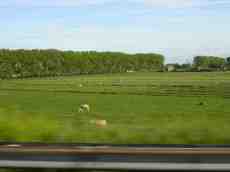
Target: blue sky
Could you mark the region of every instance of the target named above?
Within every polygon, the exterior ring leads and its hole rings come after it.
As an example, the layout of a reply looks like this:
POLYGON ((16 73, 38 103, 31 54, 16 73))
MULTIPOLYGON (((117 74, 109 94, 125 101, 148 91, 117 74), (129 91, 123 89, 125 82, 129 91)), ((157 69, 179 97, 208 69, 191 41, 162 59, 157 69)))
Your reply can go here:
POLYGON ((207 55, 230 56, 230 24, 229 20, 230 16, 230 0, 38 0, 6 0, 0 3, 0 48, 23 48, 27 49, 36 48, 52 48, 68 50, 86 50, 109 51, 118 51, 130 53, 143 52, 152 52, 165 54, 167 62, 186 62, 191 61, 192 57, 196 55, 207 55))

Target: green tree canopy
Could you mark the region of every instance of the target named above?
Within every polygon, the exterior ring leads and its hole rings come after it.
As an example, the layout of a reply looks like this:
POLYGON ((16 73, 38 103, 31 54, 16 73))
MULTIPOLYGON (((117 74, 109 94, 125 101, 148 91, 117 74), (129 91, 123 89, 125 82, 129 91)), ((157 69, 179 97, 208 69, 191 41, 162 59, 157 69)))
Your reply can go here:
POLYGON ((197 56, 195 57, 194 58, 194 67, 195 67, 199 70, 206 69, 221 70, 225 64, 225 59, 221 57, 209 56, 197 56))
POLYGON ((105 52, 87 51, 83 52, 67 51, 61 51, 52 49, 44 50, 16 50, 0 49, 0 78, 18 78, 31 77, 54 76, 83 74, 115 73, 116 72, 125 72, 128 70, 132 70, 139 71, 144 70, 153 71, 162 70, 164 63, 164 56, 157 54, 128 54, 117 52, 105 52))

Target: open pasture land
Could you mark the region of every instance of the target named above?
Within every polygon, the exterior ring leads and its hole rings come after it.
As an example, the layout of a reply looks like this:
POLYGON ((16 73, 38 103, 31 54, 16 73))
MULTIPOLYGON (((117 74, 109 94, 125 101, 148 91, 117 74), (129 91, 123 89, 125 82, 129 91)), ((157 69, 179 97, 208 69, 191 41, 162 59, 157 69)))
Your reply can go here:
POLYGON ((0 141, 34 141, 57 142, 77 142, 100 143, 140 143, 163 144, 204 144, 202 143, 212 144, 216 143, 221 144, 230 143, 230 73, 226 72, 194 73, 137 73, 133 73, 98 75, 86 75, 66 77, 22 79, 14 80, 0 80, 0 141), (107 120, 107 126, 103 127, 98 127, 91 122, 98 119, 107 120), (81 104, 89 104, 91 109, 86 113, 79 113, 78 109, 81 104))

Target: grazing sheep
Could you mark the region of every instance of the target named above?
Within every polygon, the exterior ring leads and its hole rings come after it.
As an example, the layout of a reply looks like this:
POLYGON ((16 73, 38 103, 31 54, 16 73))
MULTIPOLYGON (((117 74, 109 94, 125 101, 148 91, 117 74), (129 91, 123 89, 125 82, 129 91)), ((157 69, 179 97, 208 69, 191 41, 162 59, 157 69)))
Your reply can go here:
POLYGON ((95 123, 97 127, 106 127, 107 125, 107 121, 105 120, 96 120, 95 123))
POLYGON ((80 105, 80 106, 78 111, 81 112, 90 112, 90 106, 87 104, 84 104, 80 105))
POLYGON ((106 127, 107 125, 107 121, 105 120, 90 120, 90 124, 93 124, 97 126, 95 127, 106 127))
POLYGON ((83 87, 83 85, 81 84, 79 84, 79 87, 83 87))
POLYGON ((78 112, 81 113, 85 111, 83 109, 79 107, 78 112))

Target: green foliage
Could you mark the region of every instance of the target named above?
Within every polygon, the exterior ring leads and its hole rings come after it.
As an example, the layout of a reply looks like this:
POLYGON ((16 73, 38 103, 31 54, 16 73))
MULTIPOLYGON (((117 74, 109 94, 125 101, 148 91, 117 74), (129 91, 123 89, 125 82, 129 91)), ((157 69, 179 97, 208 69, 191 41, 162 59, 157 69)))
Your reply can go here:
POLYGON ((13 78, 39 77, 46 76, 61 76, 65 75, 88 74, 113 73, 121 72, 125 72, 128 70, 142 71, 140 70, 154 71, 161 70, 163 66, 164 62, 164 56, 157 54, 134 54, 134 55, 122 53, 108 52, 93 52, 95 51, 85 52, 62 51, 56 50, 10 50, 2 49, 0 52, 0 78, 4 79, 13 78))
POLYGON ((230 57, 229 57, 227 58, 226 59, 226 63, 225 68, 226 70, 230 70, 230 57))
POLYGON ((228 64, 230 64, 230 57, 226 58, 227 65, 228 64))
POLYGON ((225 63, 225 59, 221 57, 207 56, 198 56, 194 57, 194 67, 199 71, 214 71, 223 70, 225 63))
POLYGON ((191 71, 192 67, 193 66, 189 63, 185 63, 181 65, 180 64, 180 69, 183 69, 185 71, 191 71))

